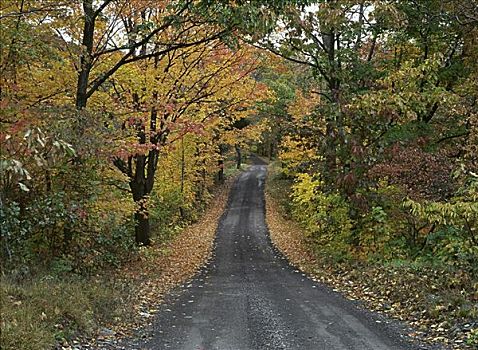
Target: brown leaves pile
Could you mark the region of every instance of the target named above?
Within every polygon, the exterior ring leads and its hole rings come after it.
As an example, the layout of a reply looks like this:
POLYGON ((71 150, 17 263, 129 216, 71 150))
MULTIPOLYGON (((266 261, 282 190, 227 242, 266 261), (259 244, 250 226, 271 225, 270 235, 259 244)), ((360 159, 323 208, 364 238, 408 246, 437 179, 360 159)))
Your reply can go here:
POLYGON ((327 284, 350 300, 360 300, 368 309, 389 315, 397 319, 407 322, 415 331, 409 334, 413 338, 419 338, 428 342, 446 344, 455 349, 473 349, 475 345, 466 345, 467 340, 475 335, 478 324, 478 320, 468 319, 459 316, 458 299, 467 300, 469 306, 476 310, 478 306, 478 289, 469 275, 456 273, 452 276, 444 271, 431 270, 425 273, 406 266, 394 267, 377 264, 353 262, 345 263, 331 263, 314 255, 312 248, 305 242, 303 230, 296 222, 286 219, 281 215, 282 209, 270 194, 266 194, 266 218, 272 242, 288 259, 292 265, 310 275, 313 280, 327 284))

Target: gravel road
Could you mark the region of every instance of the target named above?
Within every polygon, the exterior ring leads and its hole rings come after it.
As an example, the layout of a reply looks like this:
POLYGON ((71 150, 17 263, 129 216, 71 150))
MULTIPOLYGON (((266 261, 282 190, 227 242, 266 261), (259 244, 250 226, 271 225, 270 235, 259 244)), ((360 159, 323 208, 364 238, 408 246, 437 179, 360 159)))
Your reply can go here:
POLYGON ((271 244, 265 222, 263 189, 266 176, 266 166, 256 159, 256 164, 238 178, 231 191, 228 206, 218 225, 214 256, 208 266, 189 284, 185 285, 170 296, 162 306, 153 324, 151 338, 137 347, 142 349, 211 350, 299 349, 304 350, 360 350, 364 349, 385 350, 426 349, 426 347, 410 344, 402 334, 405 330, 403 326, 380 315, 363 310, 358 303, 347 300, 326 286, 312 281, 290 266, 271 244))

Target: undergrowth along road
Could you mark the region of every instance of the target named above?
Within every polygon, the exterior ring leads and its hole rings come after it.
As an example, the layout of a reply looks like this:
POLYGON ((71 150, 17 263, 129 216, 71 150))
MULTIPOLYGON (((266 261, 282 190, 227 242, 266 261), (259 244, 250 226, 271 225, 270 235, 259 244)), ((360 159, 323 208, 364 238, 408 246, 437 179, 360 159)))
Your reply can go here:
POLYGON ((478 345, 478 319, 460 316, 459 306, 464 303, 473 304, 473 298, 478 298, 475 286, 475 295, 469 292, 476 283, 462 276, 458 270, 452 273, 443 268, 424 266, 414 266, 412 262, 393 263, 346 260, 339 262, 328 256, 329 251, 323 251, 312 242, 308 242, 305 230, 295 221, 290 219, 283 202, 288 200, 284 182, 276 178, 274 167, 270 165, 266 194, 266 219, 272 242, 291 264, 314 280, 319 281, 342 294, 349 300, 360 303, 361 307, 407 323, 410 327, 409 338, 420 339, 437 347, 444 346, 454 349, 476 349, 478 345), (469 293, 457 293, 457 286, 449 287, 453 283, 463 283, 463 289, 469 293))

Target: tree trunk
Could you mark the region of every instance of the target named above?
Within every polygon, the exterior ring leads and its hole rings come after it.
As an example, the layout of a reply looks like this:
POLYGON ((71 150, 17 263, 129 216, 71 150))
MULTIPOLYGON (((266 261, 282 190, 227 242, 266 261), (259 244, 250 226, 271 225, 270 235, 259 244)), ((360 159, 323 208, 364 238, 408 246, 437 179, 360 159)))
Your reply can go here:
POLYGON ((219 184, 223 183, 225 178, 224 173, 224 157, 225 147, 224 145, 220 145, 218 146, 219 158, 218 163, 217 182, 219 184))
POLYGON ((185 174, 185 154, 184 141, 184 137, 182 137, 181 140, 181 165, 180 184, 180 191, 182 195, 184 192, 185 174))
MULTIPOLYGON (((119 158, 114 159, 113 164, 124 174, 129 177, 129 184, 134 201, 137 206, 134 216, 135 222, 135 238, 137 244, 141 244, 146 246, 150 244, 150 229, 149 212, 147 208, 148 197, 152 191, 154 185, 155 175, 159 158, 159 149, 153 148, 146 154, 137 154, 129 156, 127 162, 119 158)), ((151 109, 149 133, 150 137, 149 142, 153 145, 164 144, 169 131, 166 129, 162 129, 157 133, 157 111, 154 107, 151 109)), ((145 125, 142 121, 138 121, 133 127, 137 132, 138 143, 142 145, 148 142, 145 125)), ((135 92, 133 95, 133 101, 137 109, 139 109, 139 100, 138 96, 135 92)), ((153 92, 153 98, 157 99, 157 92, 153 92)))
POLYGON ((84 25, 82 42, 82 46, 84 49, 80 57, 80 64, 77 84, 76 103, 76 108, 80 110, 86 107, 88 98, 87 93, 90 72, 92 65, 92 57, 94 37, 95 21, 95 13, 93 7, 93 0, 83 0, 84 18, 84 25))
POLYGON ((144 199, 136 211, 134 216, 135 220, 135 240, 138 245, 143 245, 147 246, 150 245, 150 224, 148 212, 144 205, 144 199))
MULTIPOLYGON (((185 154, 184 141, 184 137, 182 137, 181 140, 181 164, 180 185, 180 191, 182 198, 184 198, 184 194, 185 174, 185 154)), ((185 211, 182 205, 179 208, 181 220, 185 218, 185 211)))
MULTIPOLYGON (((147 208, 147 196, 144 178, 132 178, 130 181, 130 185, 131 191, 133 195, 133 199, 136 205, 136 210, 134 215, 135 223, 135 240, 138 245, 142 245, 146 246, 150 244, 150 231, 149 212, 147 208)), ((142 165, 137 163, 137 167, 142 165)))
MULTIPOLYGON (((136 155, 131 157, 132 161, 134 158, 135 166, 135 174, 130 179, 130 186, 134 200, 137 205, 137 209, 135 213, 135 236, 137 244, 141 244, 146 246, 150 244, 150 229, 149 212, 147 208, 148 195, 151 193, 154 185, 154 177, 159 156, 159 152, 156 150, 150 150, 147 156, 143 155, 136 155)), ((144 144, 144 135, 139 134, 140 143, 144 144)))
POLYGON ((224 161, 221 157, 218 161, 218 165, 219 169, 217 173, 217 183, 219 184, 224 182, 224 161))
POLYGON ((235 146, 236 154, 236 165, 237 169, 240 169, 242 164, 242 154, 240 146, 236 144, 235 146))

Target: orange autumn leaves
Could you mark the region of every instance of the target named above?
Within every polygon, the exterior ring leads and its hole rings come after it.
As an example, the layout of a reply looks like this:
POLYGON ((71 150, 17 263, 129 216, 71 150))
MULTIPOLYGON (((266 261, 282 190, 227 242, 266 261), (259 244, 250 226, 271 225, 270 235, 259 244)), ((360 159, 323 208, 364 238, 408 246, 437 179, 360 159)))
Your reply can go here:
MULTIPOLYGON (((268 93, 266 88, 251 77, 251 73, 259 66, 260 62, 256 53, 248 46, 234 51, 218 41, 175 52, 174 57, 168 57, 158 62, 149 61, 133 66, 126 66, 118 71, 113 83, 113 88, 98 94, 93 98, 110 103, 120 124, 126 118, 126 127, 141 122, 148 132, 151 108, 157 110, 159 131, 168 129, 171 134, 167 143, 173 143, 186 134, 190 133, 206 137, 214 130, 223 130, 228 128, 236 120, 247 117, 254 113, 256 102, 267 97, 268 93)), ((131 137, 121 138, 118 142, 118 147, 127 153, 143 153, 150 148, 159 145, 138 145, 133 131, 131 137)))

